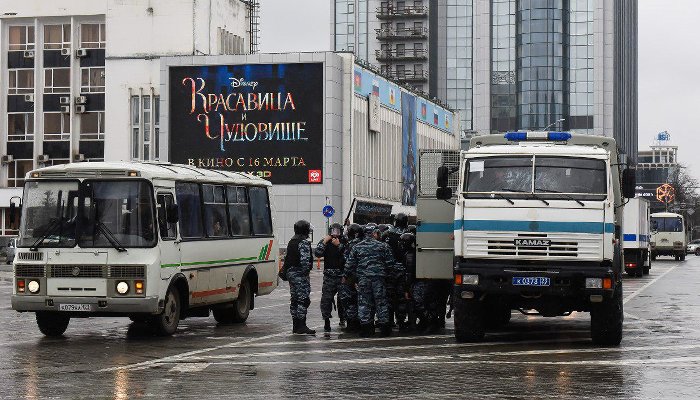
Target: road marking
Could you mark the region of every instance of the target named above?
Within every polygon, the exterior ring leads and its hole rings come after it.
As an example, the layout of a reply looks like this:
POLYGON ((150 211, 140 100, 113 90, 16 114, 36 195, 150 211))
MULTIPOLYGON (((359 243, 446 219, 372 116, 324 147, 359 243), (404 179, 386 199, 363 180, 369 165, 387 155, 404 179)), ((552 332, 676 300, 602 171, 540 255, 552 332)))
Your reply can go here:
POLYGON ((171 371, 176 372, 189 373, 202 371, 208 367, 211 363, 181 363, 172 368, 171 371))
POLYGON ((667 270, 663 273, 644 285, 628 296, 623 300, 623 304, 625 304, 640 294, 649 287, 665 276, 669 273, 676 269, 680 264, 679 263, 667 270))

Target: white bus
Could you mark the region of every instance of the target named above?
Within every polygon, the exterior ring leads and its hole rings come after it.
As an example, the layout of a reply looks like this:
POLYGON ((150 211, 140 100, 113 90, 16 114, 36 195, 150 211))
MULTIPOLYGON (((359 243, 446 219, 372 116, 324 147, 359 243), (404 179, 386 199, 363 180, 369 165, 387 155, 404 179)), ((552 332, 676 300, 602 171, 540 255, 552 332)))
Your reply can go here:
MULTIPOLYGON (((277 287, 277 268, 278 246, 274 233, 271 207, 268 196, 269 182, 246 174, 198 169, 188 166, 163 163, 78 163, 37 169, 27 174, 21 211, 20 234, 14 265, 14 287, 11 302, 13 309, 22 312, 35 312, 39 328, 46 336, 61 336, 73 317, 122 316, 150 324, 160 335, 172 335, 176 330, 180 319, 193 316, 209 316, 211 310, 218 323, 240 323, 246 320, 257 296, 268 294, 277 287)), ((10 215, 17 211, 11 206, 10 215)))
POLYGON ((654 213, 650 215, 651 235, 651 259, 655 260, 657 256, 672 256, 678 261, 684 261, 686 256, 687 236, 684 218, 679 214, 667 212, 654 213))

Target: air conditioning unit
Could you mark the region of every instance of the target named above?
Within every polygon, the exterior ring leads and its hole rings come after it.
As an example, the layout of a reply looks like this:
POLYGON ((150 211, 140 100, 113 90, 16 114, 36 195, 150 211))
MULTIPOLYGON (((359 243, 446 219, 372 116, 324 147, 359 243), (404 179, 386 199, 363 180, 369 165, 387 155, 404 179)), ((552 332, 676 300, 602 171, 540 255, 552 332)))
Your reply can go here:
POLYGON ((4 156, 0 157, 0 162, 3 164, 8 164, 14 161, 14 159, 13 155, 2 155, 4 156))
POLYGON ((75 104, 82 105, 83 105, 87 103, 87 97, 85 96, 77 96, 75 99, 75 104))
POLYGON ((76 50, 76 57, 80 58, 87 57, 88 53, 88 50, 84 48, 81 48, 76 50))
POLYGON ((75 108, 75 112, 79 114, 85 113, 86 112, 86 108, 85 105, 76 105, 75 108))
POLYGON ((85 160, 84 154, 75 154, 73 158, 73 161, 76 162, 81 162, 85 160))
POLYGON ((69 48, 65 48, 61 49, 61 55, 64 56, 70 56, 71 52, 71 49, 69 48))
POLYGON ((61 113, 68 114, 69 114, 71 110, 70 109, 70 105, 63 105, 65 106, 61 106, 61 113))
POLYGON ((32 94, 25 94, 24 97, 24 101, 27 102, 34 102, 34 95, 32 94))
POLYGON ((70 103, 70 97, 66 96, 62 96, 59 98, 61 106, 62 105, 69 105, 70 103))
POLYGON ((24 58, 34 58, 35 56, 35 51, 33 50, 25 50, 23 54, 24 58))
POLYGON ((40 163, 45 163, 49 161, 49 156, 44 154, 37 156, 37 162, 40 163))

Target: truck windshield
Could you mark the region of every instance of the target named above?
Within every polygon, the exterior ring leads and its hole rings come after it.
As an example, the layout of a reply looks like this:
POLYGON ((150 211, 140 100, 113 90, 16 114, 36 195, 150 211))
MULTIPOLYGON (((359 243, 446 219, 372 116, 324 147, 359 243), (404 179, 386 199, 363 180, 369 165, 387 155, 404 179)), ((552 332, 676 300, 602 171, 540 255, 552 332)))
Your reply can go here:
POLYGON ((75 181, 30 181, 25 184, 23 215, 20 228, 20 247, 74 247, 78 237, 80 247, 111 247, 121 249, 128 247, 150 247, 154 245, 156 238, 154 225, 152 189, 145 181, 86 181, 82 183, 75 181))
POLYGON ((466 167, 465 197, 483 197, 492 193, 508 193, 512 197, 525 197, 530 198, 534 195, 546 199, 566 199, 574 201, 580 199, 601 199, 605 197, 607 192, 607 177, 606 164, 604 160, 568 157, 543 157, 539 156, 513 157, 497 157, 489 157, 468 159, 466 167))
POLYGON ((681 217, 651 217, 651 230, 659 232, 683 232, 683 221, 681 217))
POLYGON ((76 234, 79 185, 79 181, 62 181, 40 182, 29 181, 24 184, 23 215, 20 226, 20 247, 71 247, 75 246, 76 234))

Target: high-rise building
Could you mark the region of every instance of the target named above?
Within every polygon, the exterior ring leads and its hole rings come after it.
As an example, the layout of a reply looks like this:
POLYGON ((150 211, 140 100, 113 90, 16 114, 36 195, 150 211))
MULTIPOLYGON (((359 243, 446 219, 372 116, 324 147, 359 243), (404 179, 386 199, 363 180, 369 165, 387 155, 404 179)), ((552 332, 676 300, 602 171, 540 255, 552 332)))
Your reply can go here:
POLYGON ((633 161, 637 151, 637 0, 423 0, 415 2, 388 0, 336 0, 333 9, 333 41, 336 51, 351 51, 388 72, 404 70, 427 72, 428 93, 445 101, 461 113, 461 127, 464 132, 493 133, 514 130, 535 130, 548 128, 615 137, 621 150, 633 161), (385 49, 405 53, 406 48, 416 49, 417 41, 412 36, 396 38, 399 28, 418 33, 428 57, 420 63, 375 57, 385 49), (393 36, 383 33, 393 29, 393 36), (388 9, 404 11, 387 13, 388 9))

